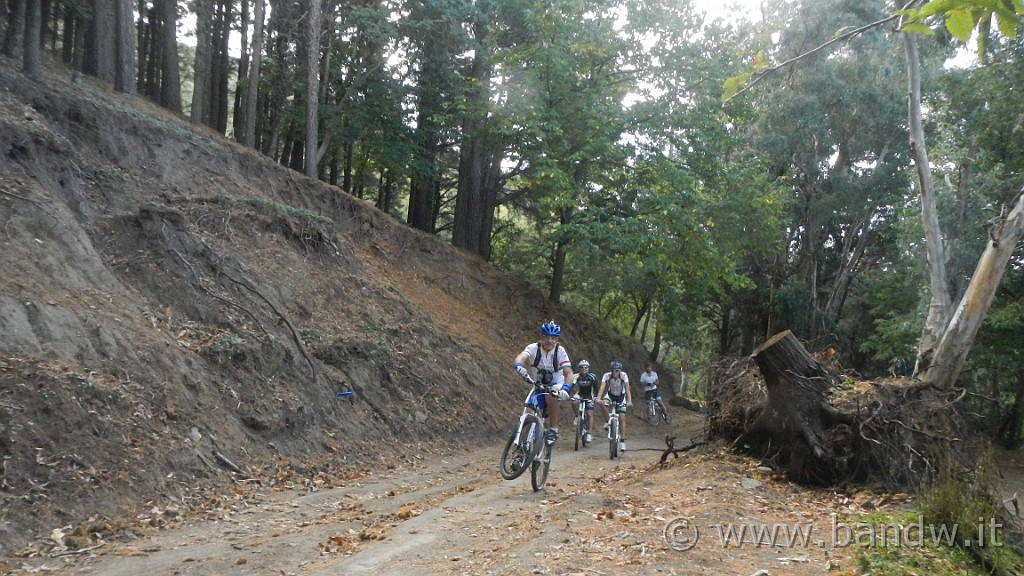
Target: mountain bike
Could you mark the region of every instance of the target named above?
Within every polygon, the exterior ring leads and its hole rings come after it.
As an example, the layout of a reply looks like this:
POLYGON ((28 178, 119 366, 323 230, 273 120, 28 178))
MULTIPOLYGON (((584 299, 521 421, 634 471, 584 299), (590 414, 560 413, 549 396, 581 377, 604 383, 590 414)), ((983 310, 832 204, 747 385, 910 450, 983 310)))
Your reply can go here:
POLYGON ((667 421, 667 415, 662 410, 657 394, 651 395, 645 395, 645 414, 647 422, 651 425, 656 426, 661 422, 663 418, 667 421))
POLYGON ((606 397, 606 401, 608 402, 609 416, 607 427, 609 443, 609 449, 610 459, 614 459, 620 455, 621 431, 619 425, 619 415, 618 408, 624 406, 624 402, 617 402, 606 397))
POLYGON ((588 440, 588 436, 590 427, 590 411, 588 411, 588 404, 595 401, 592 399, 586 399, 575 396, 573 399, 578 405, 575 429, 575 450, 578 451, 581 445, 585 447, 589 446, 591 440, 588 440))
POLYGON ((544 415, 538 402, 541 396, 549 393, 545 387, 531 378, 526 377, 533 387, 528 394, 523 406, 523 411, 501 454, 499 469, 502 479, 513 480, 522 475, 529 466, 531 470, 531 484, 534 491, 539 491, 544 487, 548 475, 551 458, 552 446, 544 441, 545 432, 544 415))

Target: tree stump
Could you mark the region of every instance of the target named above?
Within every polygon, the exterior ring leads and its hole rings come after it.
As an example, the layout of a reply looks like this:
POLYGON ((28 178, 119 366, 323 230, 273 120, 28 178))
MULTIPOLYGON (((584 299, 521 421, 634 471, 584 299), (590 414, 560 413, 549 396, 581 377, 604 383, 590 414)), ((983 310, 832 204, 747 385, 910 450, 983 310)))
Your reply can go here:
POLYGON ((801 482, 830 483, 836 469, 835 457, 822 441, 825 431, 840 422, 849 423, 850 418, 835 411, 827 402, 828 392, 835 382, 835 377, 821 366, 788 330, 774 336, 751 355, 762 375, 767 394, 765 405, 751 426, 733 443, 762 451, 770 456, 776 466, 784 468, 791 479, 801 482))

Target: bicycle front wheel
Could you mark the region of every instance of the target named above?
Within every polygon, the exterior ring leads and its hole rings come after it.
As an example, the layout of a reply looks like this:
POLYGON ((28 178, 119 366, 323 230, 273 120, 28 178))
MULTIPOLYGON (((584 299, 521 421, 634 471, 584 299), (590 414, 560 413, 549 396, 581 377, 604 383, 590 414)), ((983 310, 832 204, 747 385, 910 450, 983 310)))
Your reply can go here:
POLYGON ((514 480, 523 474, 526 470, 533 458, 534 447, 537 441, 540 422, 537 416, 528 414, 519 433, 513 432, 502 451, 499 469, 501 476, 506 480, 514 480))
POLYGON ((584 410, 583 414, 578 415, 576 419, 575 434, 575 445, 574 450, 578 451, 580 447, 584 442, 584 435, 586 431, 585 412, 584 410))
POLYGON ((648 423, 655 426, 659 424, 659 420, 658 407, 656 402, 652 401, 648 401, 647 404, 646 416, 647 416, 648 423))
POLYGON ((617 420, 611 420, 609 427, 609 447, 610 459, 614 459, 618 456, 619 450, 619 437, 618 424, 617 420))
POLYGON ((533 461, 531 469, 531 484, 534 491, 539 491, 545 487, 548 475, 552 452, 552 446, 545 443, 541 449, 541 454, 540 458, 533 461))

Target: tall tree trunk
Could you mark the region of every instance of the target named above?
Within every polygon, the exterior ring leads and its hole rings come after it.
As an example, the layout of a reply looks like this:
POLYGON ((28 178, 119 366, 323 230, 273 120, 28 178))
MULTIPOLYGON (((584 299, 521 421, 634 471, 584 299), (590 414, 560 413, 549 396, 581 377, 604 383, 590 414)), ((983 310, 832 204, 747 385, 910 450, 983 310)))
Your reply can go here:
POLYGON ((12 58, 18 56, 18 49, 23 48, 25 27, 26 9, 26 3, 30 0, 12 0, 10 7, 8 23, 5 33, 2 49, 2 55, 12 58))
POLYGON ((23 67, 25 74, 34 79, 38 80, 42 79, 43 68, 42 63, 42 7, 40 1, 30 1, 26 12, 24 36, 23 57, 23 67))
MULTIPOLYGON (((560 240, 555 243, 552 261, 552 278, 548 298, 549 302, 556 304, 560 302, 561 294, 564 288, 564 282, 566 253, 564 243, 560 240)), ((568 223, 571 217, 570 209, 563 209, 560 213, 560 225, 564 226, 568 223)))
POLYGON ((560 298, 564 287, 564 275, 566 254, 563 242, 557 241, 554 248, 552 272, 552 276, 548 298, 549 302, 556 304, 560 302, 560 298))
POLYGON ((77 29, 81 24, 78 15, 78 11, 68 6, 63 6, 62 21, 63 24, 61 32, 62 47, 61 56, 63 63, 70 65, 73 63, 74 53, 74 40, 77 29))
POLYGON ((258 90, 261 77, 261 73, 264 15, 265 0, 255 0, 253 21, 254 27, 252 40, 251 59, 250 69, 244 99, 245 104, 244 127, 242 144, 254 149, 256 128, 258 90))
POLYGON ((116 23, 118 16, 114 0, 93 0, 93 10, 88 35, 86 39, 86 55, 83 64, 85 73, 92 75, 113 86, 117 80, 116 63, 116 23))
MULTIPOLYGON (((417 131, 419 143, 415 154, 417 169, 410 182, 410 203, 408 215, 408 223, 415 228, 433 234, 435 230, 436 223, 434 219, 436 200, 439 194, 440 184, 440 169, 438 161, 436 135, 430 127, 422 126, 417 131)), ((427 118, 426 114, 420 113, 419 118, 425 123, 432 126, 434 122, 427 118)))
POLYGON ((651 293, 645 293, 642 301, 637 309, 629 332, 630 336, 635 338, 640 327, 640 324, 649 313, 651 308, 652 298, 651 293))
POLYGON ((229 117, 229 79, 231 68, 229 50, 229 45, 233 8, 233 0, 218 0, 215 13, 211 60, 211 75, 209 100, 210 112, 209 126, 226 136, 229 117))
POLYGON ((115 25, 116 39, 116 73, 114 85, 115 90, 129 94, 137 94, 137 86, 135 72, 136 34, 134 24, 131 0, 116 0, 116 21, 115 25))
POLYGON ((917 45, 917 35, 913 33, 903 33, 908 83, 908 111, 910 146, 918 176, 920 188, 922 217, 927 253, 931 297, 927 316, 919 346, 915 374, 927 371, 932 362, 934 350, 948 322, 951 311, 951 299, 946 268, 946 260, 934 194, 933 180, 927 151, 922 118, 920 64, 917 45))
POLYGON ((651 361, 656 362, 660 356, 662 340, 662 332, 660 328, 660 321, 655 326, 655 331, 650 356, 651 361))
POLYGON ((1024 192, 1017 197, 1014 207, 989 230, 989 242, 980 259, 967 289, 935 348, 931 363, 921 377, 940 388, 952 388, 963 366, 976 334, 995 296, 999 283, 1024 229, 1024 192))
POLYGON ((249 0, 241 0, 240 23, 240 38, 241 52, 238 65, 237 79, 234 96, 233 111, 233 137, 236 142, 243 142, 245 121, 244 98, 245 87, 248 81, 247 76, 249 69, 249 49, 248 45, 249 39, 248 33, 249 17, 249 0))
POLYGON ((305 175, 316 180, 318 176, 318 153, 319 81, 320 43, 321 0, 308 0, 307 21, 307 75, 306 113, 305 175))
POLYGON ((177 0, 158 0, 160 16, 160 75, 161 79, 160 90, 160 104, 165 107, 177 113, 182 113, 181 83, 180 79, 178 50, 176 33, 177 25, 177 0))
POLYGON ((157 4, 148 8, 146 0, 138 0, 139 15, 136 25, 138 51, 137 56, 138 93, 144 97, 155 102, 159 102, 159 79, 158 75, 159 49, 159 14, 157 4))
POLYGON ((207 125, 211 117, 210 104, 211 81, 212 77, 214 0, 196 0, 196 42, 194 72, 194 82, 190 118, 192 123, 207 125))
POLYGON ((838 319, 856 271, 872 236, 869 226, 877 213, 877 207, 871 207, 867 216, 852 230, 843 250, 843 259, 838 277, 835 281, 824 311, 825 322, 830 326, 834 325, 838 319), (849 244, 853 243, 852 250, 849 244))
POLYGON ((489 103, 491 71, 488 41, 489 23, 482 15, 474 24, 474 54, 468 78, 467 100, 462 125, 462 144, 460 149, 458 185, 452 234, 452 245, 482 257, 486 251, 482 244, 483 239, 482 227, 485 220, 482 214, 490 208, 486 203, 486 194, 488 159, 485 132, 489 103))

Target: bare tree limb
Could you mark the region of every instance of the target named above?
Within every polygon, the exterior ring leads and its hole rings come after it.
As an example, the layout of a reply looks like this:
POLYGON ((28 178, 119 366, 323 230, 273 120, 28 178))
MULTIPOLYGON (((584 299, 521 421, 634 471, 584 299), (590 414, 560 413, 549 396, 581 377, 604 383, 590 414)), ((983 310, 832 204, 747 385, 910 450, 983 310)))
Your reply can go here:
POLYGON ((789 59, 777 65, 758 70, 753 73, 747 84, 723 101, 723 107, 735 98, 751 89, 770 74, 786 68, 819 52, 833 45, 844 42, 869 30, 899 19, 902 15, 896 14, 860 27, 837 36, 815 48, 789 59))

